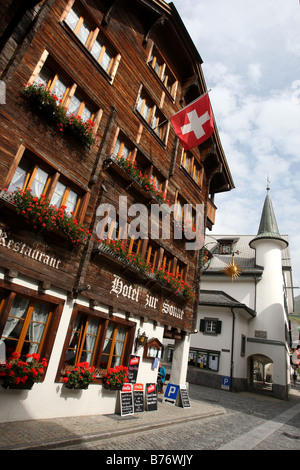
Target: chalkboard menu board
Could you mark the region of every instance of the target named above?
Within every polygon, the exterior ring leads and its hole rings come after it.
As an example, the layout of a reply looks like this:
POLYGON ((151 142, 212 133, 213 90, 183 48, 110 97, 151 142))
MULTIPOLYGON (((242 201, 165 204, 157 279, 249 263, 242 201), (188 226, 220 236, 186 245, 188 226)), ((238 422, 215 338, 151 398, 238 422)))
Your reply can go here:
POLYGON ((135 355, 131 355, 129 360, 128 369, 128 379, 130 383, 136 383, 137 375, 139 367, 140 357, 135 355))
POLYGON ((189 399, 188 392, 186 386, 187 385, 180 385, 180 392, 181 404, 183 408, 189 408, 191 407, 189 399))
POLYGON ((134 411, 135 413, 144 411, 144 388, 143 384, 134 384, 133 398, 134 404, 134 411))
POLYGON ((122 416, 130 415, 134 413, 133 400, 132 385, 130 384, 125 384, 122 389, 120 393, 121 417, 122 416))
POLYGON ((146 401, 147 411, 153 411, 157 410, 157 387, 156 383, 150 383, 146 384, 146 401))

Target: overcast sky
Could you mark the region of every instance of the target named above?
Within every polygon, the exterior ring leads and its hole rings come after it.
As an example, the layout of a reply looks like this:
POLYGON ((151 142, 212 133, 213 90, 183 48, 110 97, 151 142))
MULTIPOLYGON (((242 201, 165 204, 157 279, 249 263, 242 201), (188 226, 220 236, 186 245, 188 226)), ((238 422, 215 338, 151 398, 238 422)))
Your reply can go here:
MULTIPOLYGON (((294 286, 300 287, 300 80, 300 0, 174 0, 173 2, 198 50, 203 62, 203 70, 212 106, 225 155, 236 187, 232 191, 216 195, 215 202, 218 207, 215 226, 211 234, 257 234, 263 205, 266 194, 267 177, 270 181, 270 193, 280 234, 289 234, 294 286)), ((294 296, 300 295, 300 289, 295 289, 294 296)))

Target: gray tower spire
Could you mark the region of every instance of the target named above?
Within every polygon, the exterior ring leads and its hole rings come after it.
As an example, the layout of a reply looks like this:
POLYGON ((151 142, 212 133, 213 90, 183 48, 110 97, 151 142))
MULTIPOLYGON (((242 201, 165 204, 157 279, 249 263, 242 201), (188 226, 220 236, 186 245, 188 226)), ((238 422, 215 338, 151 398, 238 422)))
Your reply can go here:
POLYGON ((288 245, 287 241, 282 238, 279 232, 275 215, 271 199, 269 193, 270 189, 269 184, 269 179, 268 181, 267 190, 267 194, 265 199, 263 208, 259 227, 257 235, 250 243, 251 244, 254 240, 263 239, 276 239, 282 241, 287 245, 288 245))

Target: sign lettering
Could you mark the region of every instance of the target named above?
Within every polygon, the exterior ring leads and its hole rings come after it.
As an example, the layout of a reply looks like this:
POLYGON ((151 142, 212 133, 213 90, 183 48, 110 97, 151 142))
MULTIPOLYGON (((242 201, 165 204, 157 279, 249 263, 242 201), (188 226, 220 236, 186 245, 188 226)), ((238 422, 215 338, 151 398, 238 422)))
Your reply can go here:
POLYGON ((44 264, 51 267, 56 269, 60 269, 61 267, 62 260, 56 258, 52 256, 45 254, 44 252, 29 246, 25 243, 12 240, 14 239, 8 239, 7 233, 0 229, 0 246, 4 246, 8 249, 21 254, 44 264))

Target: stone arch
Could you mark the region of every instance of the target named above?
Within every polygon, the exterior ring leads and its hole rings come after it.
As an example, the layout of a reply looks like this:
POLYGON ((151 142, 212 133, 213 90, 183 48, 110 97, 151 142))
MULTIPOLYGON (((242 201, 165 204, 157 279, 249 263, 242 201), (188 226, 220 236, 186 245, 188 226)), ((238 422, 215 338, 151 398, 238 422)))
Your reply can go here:
POLYGON ((254 354, 248 358, 248 382, 249 388, 255 391, 259 391, 272 392, 273 384, 273 360, 267 356, 260 354, 254 354))

